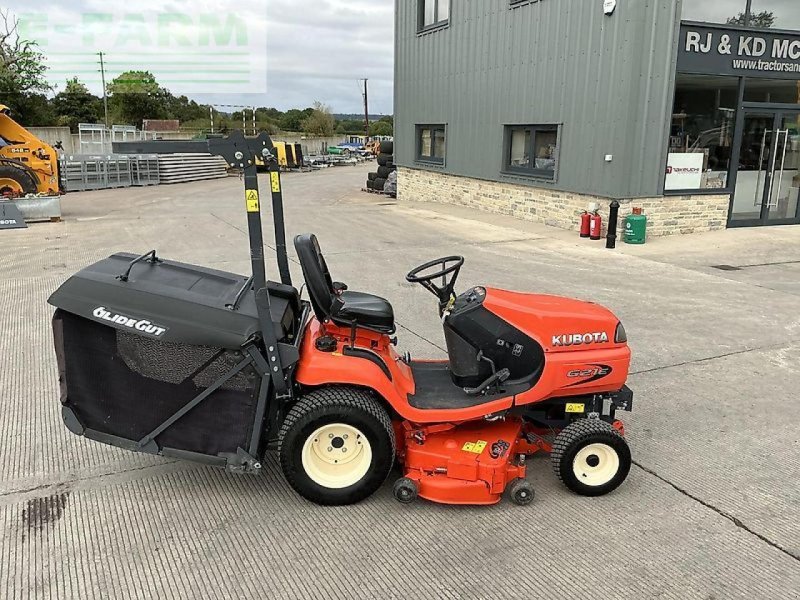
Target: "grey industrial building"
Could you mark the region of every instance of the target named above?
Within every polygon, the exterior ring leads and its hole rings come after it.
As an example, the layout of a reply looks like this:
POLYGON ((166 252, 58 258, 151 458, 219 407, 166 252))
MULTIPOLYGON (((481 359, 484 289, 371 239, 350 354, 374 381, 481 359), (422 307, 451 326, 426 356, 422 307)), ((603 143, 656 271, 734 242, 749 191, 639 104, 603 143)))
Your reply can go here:
POLYGON ((649 217, 650 236, 745 226, 800 223, 800 0, 396 0, 395 97, 395 152, 399 197, 462 204, 574 229, 582 211, 597 204, 606 215, 609 201, 620 200, 623 215, 639 205, 649 217))

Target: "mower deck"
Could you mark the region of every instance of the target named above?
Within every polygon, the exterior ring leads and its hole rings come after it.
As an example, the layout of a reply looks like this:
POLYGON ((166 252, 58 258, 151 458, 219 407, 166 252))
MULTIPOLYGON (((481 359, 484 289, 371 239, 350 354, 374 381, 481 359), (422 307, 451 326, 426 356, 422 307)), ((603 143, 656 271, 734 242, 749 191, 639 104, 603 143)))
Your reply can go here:
POLYGON ((423 430, 410 429, 406 433, 406 445, 404 453, 405 476, 418 484, 418 496, 437 503, 486 505, 498 503, 508 484, 517 479, 523 479, 527 471, 523 461, 513 461, 519 454, 517 445, 523 430, 522 419, 508 419, 494 422, 472 422, 442 430, 436 426, 423 430))

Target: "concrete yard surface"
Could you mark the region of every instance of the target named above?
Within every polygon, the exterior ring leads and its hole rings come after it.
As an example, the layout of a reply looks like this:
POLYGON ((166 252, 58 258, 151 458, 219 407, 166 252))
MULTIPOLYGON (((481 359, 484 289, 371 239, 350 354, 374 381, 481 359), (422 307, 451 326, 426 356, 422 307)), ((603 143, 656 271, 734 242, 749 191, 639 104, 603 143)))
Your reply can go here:
MULTIPOLYGON (((283 179, 288 236, 315 231, 335 280, 390 299, 398 321, 399 349, 418 357, 444 357, 444 340, 433 296, 403 278, 412 267, 439 256, 462 253, 466 258, 458 289, 477 284, 581 298, 607 305, 624 322, 634 355, 629 383, 635 394, 633 413, 622 413, 635 461, 627 483, 600 499, 575 496, 558 482, 545 455, 530 460, 528 471, 537 499, 525 509, 506 502, 490 507, 446 507, 420 501, 407 507, 391 498, 392 477, 377 494, 355 507, 325 508, 308 503, 288 487, 272 454, 258 476, 233 475, 207 466, 129 452, 73 436, 62 424, 47 297, 73 272, 116 251, 143 253, 154 248, 165 257, 246 274, 249 265, 242 183, 236 178, 189 184, 69 194, 62 199, 63 223, 32 224, 27 230, 0 231, 0 294, 5 302, 0 319, 0 599, 123 598, 542 598, 797 599, 800 588, 800 400, 800 227, 740 230, 661 240, 611 251, 569 232, 444 204, 403 203, 359 191, 368 169, 345 166, 307 174, 286 174, 283 179)), ((292 248, 292 271, 297 285, 303 280, 292 248)), ((273 250, 267 249, 269 273, 277 278, 273 250)), ((273 247, 270 216, 264 215, 269 247, 273 247)))

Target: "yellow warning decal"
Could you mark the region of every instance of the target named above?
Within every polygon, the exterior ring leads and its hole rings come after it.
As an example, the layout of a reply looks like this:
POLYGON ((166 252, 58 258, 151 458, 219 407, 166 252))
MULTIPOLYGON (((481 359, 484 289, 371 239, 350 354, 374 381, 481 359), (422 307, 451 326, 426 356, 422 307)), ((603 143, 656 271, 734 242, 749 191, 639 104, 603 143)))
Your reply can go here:
POLYGON ((278 172, 271 172, 271 186, 272 192, 281 192, 280 181, 280 176, 278 172))
POLYGON ((465 443, 463 447, 462 446, 462 451, 478 454, 482 453, 486 446, 488 442, 480 440, 478 441, 465 443))
POLYGON ((259 212, 259 193, 255 190, 246 190, 246 196, 247 212, 259 212))
POLYGON ((567 403, 565 409, 567 413, 585 413, 585 403, 567 403))

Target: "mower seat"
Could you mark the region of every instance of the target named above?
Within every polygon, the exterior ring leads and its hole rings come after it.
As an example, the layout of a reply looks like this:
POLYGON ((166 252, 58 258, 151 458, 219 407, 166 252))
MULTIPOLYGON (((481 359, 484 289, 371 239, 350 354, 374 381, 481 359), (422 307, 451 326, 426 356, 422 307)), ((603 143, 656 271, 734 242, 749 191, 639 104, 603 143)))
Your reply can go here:
POLYGON ((394 333, 395 327, 393 309, 390 303, 383 298, 362 292, 348 291, 341 284, 335 287, 315 234, 303 234, 296 236, 294 243, 309 293, 312 306, 317 317, 321 322, 330 321, 341 326, 350 327, 354 325, 386 334, 394 333))

